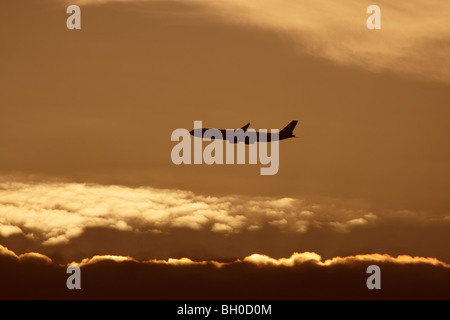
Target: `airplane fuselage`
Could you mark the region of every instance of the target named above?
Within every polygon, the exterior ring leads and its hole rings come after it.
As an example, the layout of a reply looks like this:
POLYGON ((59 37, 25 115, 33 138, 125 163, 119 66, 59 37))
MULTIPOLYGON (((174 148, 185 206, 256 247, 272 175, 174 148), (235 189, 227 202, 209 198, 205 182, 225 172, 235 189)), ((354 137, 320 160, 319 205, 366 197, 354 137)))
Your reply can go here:
POLYGON ((190 131, 191 136, 207 139, 218 139, 227 140, 231 143, 245 142, 245 144, 250 144, 256 142, 269 142, 282 140, 290 138, 296 136, 289 132, 288 133, 282 132, 273 133, 271 132, 262 132, 250 130, 244 132, 243 130, 239 129, 236 130, 228 129, 200 128, 202 129, 195 129, 190 131))

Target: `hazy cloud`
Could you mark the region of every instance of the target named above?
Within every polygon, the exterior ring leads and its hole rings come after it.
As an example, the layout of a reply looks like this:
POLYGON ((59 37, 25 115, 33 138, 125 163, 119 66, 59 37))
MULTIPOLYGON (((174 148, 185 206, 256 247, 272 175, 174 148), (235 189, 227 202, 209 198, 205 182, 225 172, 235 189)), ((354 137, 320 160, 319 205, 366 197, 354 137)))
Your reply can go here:
MULTIPOLYGON (((376 3, 381 9, 381 30, 367 30, 366 21, 369 16, 366 12, 367 6, 374 4, 368 1, 350 0, 341 1, 319 0, 267 0, 253 1, 231 0, 191 0, 186 2, 206 9, 207 13, 231 22, 247 26, 255 26, 284 33, 293 39, 301 52, 324 58, 339 64, 354 65, 372 71, 391 71, 420 77, 448 82, 450 81, 450 21, 448 17, 450 3, 436 0, 413 0, 399 5, 386 0, 381 0, 376 3)), ((152 2, 156 0, 80 0, 75 2, 83 5, 92 4, 103 4, 109 2, 152 2)))

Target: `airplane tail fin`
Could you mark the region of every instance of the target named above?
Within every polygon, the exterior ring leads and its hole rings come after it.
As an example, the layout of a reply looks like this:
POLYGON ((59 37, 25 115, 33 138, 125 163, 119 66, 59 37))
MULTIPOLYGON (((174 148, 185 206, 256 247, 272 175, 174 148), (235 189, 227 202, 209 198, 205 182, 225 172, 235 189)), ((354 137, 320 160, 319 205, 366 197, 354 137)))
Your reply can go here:
POLYGON ((240 129, 243 130, 245 132, 246 132, 250 124, 249 122, 248 124, 247 124, 240 129))
POLYGON ((296 126, 298 122, 297 120, 293 120, 284 128, 280 131, 280 133, 293 135, 293 131, 296 126))

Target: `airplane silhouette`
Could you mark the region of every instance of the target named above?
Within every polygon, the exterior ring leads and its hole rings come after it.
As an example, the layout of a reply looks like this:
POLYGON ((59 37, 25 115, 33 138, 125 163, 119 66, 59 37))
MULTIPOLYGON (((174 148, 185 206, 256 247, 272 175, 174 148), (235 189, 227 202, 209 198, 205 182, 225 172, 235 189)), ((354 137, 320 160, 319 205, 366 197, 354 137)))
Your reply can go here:
POLYGON ((192 136, 196 137, 212 139, 218 139, 227 140, 231 143, 245 142, 245 144, 251 144, 255 142, 269 142, 287 139, 289 138, 296 137, 293 133, 293 131, 299 121, 293 120, 285 127, 277 133, 264 133, 257 131, 247 131, 250 124, 250 122, 241 128, 236 130, 230 129, 224 129, 204 128, 194 129, 189 132, 192 136))

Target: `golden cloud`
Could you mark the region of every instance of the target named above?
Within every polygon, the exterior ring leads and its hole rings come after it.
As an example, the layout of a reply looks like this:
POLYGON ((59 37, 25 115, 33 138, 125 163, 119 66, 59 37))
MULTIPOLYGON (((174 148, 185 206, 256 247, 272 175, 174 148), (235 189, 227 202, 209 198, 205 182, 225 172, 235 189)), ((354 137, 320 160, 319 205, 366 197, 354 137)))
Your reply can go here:
MULTIPOLYGON (((226 265, 247 263, 259 266, 288 267, 298 266, 307 263, 311 263, 323 267, 327 267, 337 265, 354 264, 359 262, 372 263, 412 264, 427 264, 446 268, 450 268, 450 264, 448 264, 435 258, 404 255, 399 255, 396 257, 386 254, 366 254, 332 258, 324 261, 319 254, 312 252, 307 252, 299 253, 295 252, 289 258, 273 258, 269 256, 255 253, 242 259, 237 259, 230 262, 222 262, 214 260, 202 261, 195 261, 186 257, 180 258, 170 258, 166 260, 158 259, 153 259, 141 261, 128 256, 106 255, 97 255, 90 258, 86 258, 79 262, 72 262, 67 265, 76 265, 81 267, 106 261, 110 261, 119 263, 124 262, 130 262, 150 264, 161 264, 175 266, 198 265, 212 265, 219 268, 226 265)), ((5 247, 0 245, 0 255, 10 257, 17 260, 38 259, 47 263, 52 263, 52 260, 48 257, 39 253, 33 252, 18 255, 12 251, 5 247)))
POLYGON ((174 228, 186 228, 196 230, 208 230, 212 232, 227 234, 238 233, 244 230, 258 230, 266 226, 271 226, 287 232, 305 233, 313 226, 331 229, 340 232, 367 225, 375 221, 375 215, 366 210, 342 205, 334 201, 325 201, 319 205, 298 199, 288 198, 275 199, 270 198, 234 196, 215 197, 199 195, 187 191, 150 188, 134 188, 119 186, 90 185, 73 183, 42 183, 0 182, 0 235, 5 237, 21 233, 46 245, 53 245, 67 243, 72 239, 79 236, 89 227, 99 227, 134 232, 167 232, 174 228))
POLYGON ((450 264, 447 264, 435 258, 427 257, 420 257, 416 256, 414 257, 407 255, 400 255, 396 257, 391 256, 386 254, 367 254, 365 255, 358 255, 346 257, 335 257, 331 259, 324 261, 322 265, 328 266, 338 264, 342 264, 353 263, 357 261, 370 262, 376 263, 377 262, 387 263, 406 264, 416 264, 420 263, 425 264, 430 264, 435 266, 439 266, 447 268, 450 268, 450 264))
POLYGON ((250 256, 244 258, 243 261, 246 262, 258 265, 284 266, 290 267, 307 262, 321 263, 321 256, 315 253, 311 252, 305 252, 303 253, 294 253, 290 258, 285 258, 275 259, 265 255, 257 254, 253 254, 250 256))
POLYGON ((81 267, 90 264, 92 264, 104 261, 112 261, 117 262, 132 261, 137 262, 137 260, 127 256, 107 255, 97 255, 90 258, 86 258, 84 259, 80 262, 72 262, 68 265, 75 265, 81 267))
POLYGON ((33 252, 26 253, 18 255, 16 253, 1 245, 0 246, 0 254, 1 256, 5 256, 15 259, 13 260, 23 261, 32 259, 42 261, 40 262, 49 263, 53 263, 51 259, 45 255, 39 253, 33 252))

